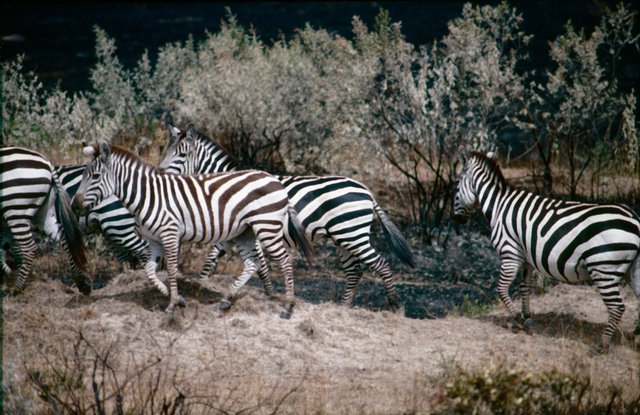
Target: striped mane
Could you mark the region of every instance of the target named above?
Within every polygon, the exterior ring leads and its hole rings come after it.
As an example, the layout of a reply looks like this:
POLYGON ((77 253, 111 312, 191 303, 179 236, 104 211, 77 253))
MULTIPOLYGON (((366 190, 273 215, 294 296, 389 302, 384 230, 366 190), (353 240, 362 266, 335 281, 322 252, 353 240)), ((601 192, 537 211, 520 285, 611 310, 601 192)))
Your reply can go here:
POLYGON ((216 141, 205 135, 197 131, 197 137, 204 145, 210 149, 214 149, 214 151, 218 150, 225 154, 226 157, 232 161, 234 168, 247 167, 242 165, 239 160, 228 151, 226 147, 216 141))
MULTIPOLYGON (((119 146, 114 145, 110 145, 111 151, 111 157, 115 156, 124 162, 135 167, 141 166, 144 171, 149 171, 158 174, 160 173, 155 165, 152 164, 139 157, 139 156, 129 150, 119 146)), ((94 146, 95 150, 95 157, 99 157, 100 153, 99 146, 94 146)))
POLYGON ((476 159, 486 166, 489 171, 491 172, 493 177, 501 184, 508 187, 508 183, 506 180, 496 159, 490 158, 485 154, 477 151, 470 152, 470 157, 476 159))

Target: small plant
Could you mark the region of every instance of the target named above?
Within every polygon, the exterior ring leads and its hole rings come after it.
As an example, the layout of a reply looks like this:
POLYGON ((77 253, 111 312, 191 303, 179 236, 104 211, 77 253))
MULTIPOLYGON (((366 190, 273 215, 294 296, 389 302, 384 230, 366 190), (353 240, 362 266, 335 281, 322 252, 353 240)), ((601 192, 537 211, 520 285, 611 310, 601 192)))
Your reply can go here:
POLYGON ((555 369, 539 373, 533 373, 518 369, 508 368, 503 364, 496 367, 478 371, 468 371, 460 368, 454 373, 449 373, 442 386, 443 392, 438 399, 442 402, 435 413, 460 414, 526 414, 535 413, 550 414, 605 413, 637 414, 640 395, 628 401, 621 401, 618 390, 611 390, 603 397, 596 399, 592 393, 591 380, 588 376, 575 373, 563 373, 555 369))
POLYGON ((463 297, 462 304, 452 311, 451 315, 471 317, 475 316, 485 314, 491 311, 493 307, 492 304, 484 303, 477 299, 472 299, 468 294, 464 294, 463 297))

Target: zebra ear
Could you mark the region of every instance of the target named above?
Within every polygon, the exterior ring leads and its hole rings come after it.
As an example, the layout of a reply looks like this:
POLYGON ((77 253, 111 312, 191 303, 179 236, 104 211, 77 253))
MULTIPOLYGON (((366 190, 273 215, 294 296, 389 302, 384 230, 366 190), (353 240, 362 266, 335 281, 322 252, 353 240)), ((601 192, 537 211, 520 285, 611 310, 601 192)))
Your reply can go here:
POLYGON ((106 164, 109 160, 111 152, 111 149, 109 145, 106 141, 104 141, 100 143, 100 152, 99 156, 102 162, 106 164))
POLYGON ((465 147, 461 145, 462 146, 459 146, 458 152, 460 161, 463 165, 466 164, 468 157, 468 153, 465 147))
POLYGON ((193 124, 189 124, 187 129, 187 133, 186 135, 187 139, 192 140, 196 138, 197 137, 197 133, 193 124))
POLYGON ((170 145, 179 140, 181 131, 176 127, 169 122, 166 122, 166 127, 169 133, 169 139, 170 145))

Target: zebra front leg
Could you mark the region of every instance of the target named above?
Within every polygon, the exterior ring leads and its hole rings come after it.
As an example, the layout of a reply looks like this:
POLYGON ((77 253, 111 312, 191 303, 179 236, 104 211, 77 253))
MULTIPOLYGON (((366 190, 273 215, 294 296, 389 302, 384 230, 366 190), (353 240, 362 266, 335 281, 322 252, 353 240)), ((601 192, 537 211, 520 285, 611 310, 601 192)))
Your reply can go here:
POLYGON ((612 337, 618 328, 620 321, 625 309, 620 293, 619 286, 619 280, 616 276, 611 276, 599 271, 590 271, 591 277, 599 292, 603 300, 608 312, 608 321, 600 340, 594 347, 594 351, 598 353, 607 353, 612 337))
POLYGON ((185 307, 186 303, 185 299, 180 295, 179 295, 177 283, 178 263, 179 239, 177 235, 171 234, 163 236, 163 244, 164 248, 166 265, 168 274, 169 284, 169 304, 165 311, 168 314, 172 314, 176 306, 185 307))
POLYGON ((157 278, 156 271, 158 264, 163 259, 164 251, 161 244, 156 241, 149 240, 148 250, 143 259, 143 268, 148 279, 154 287, 158 289, 164 296, 169 296, 169 290, 165 284, 157 278))
MULTIPOLYGON (((497 293, 500 300, 505 306, 513 318, 512 331, 516 332, 523 328, 522 321, 522 317, 518 312, 509 294, 509 289, 515 278, 522 263, 503 259, 501 265, 499 279, 497 285, 497 293)), ((528 300, 522 304, 528 303, 528 300)))

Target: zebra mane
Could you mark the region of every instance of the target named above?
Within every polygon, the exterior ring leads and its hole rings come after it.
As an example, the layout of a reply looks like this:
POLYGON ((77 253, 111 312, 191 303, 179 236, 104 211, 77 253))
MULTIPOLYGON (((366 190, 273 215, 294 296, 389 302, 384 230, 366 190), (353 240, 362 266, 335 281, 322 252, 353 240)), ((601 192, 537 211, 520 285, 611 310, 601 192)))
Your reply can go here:
MULTIPOLYGON (((112 156, 116 155, 122 160, 126 162, 130 162, 134 166, 139 166, 146 170, 154 172, 159 173, 157 166, 150 163, 141 158, 137 155, 129 150, 119 146, 111 145, 112 156)), ((98 157, 99 155, 99 149, 95 156, 98 157)))
POLYGON ((215 150, 219 150, 225 154, 225 156, 229 158, 232 162, 234 168, 240 168, 242 165, 239 160, 230 153, 225 146, 221 144, 209 137, 201 133, 196 131, 197 139, 204 145, 215 150))
POLYGON ((496 178, 498 182, 506 186, 509 185, 505 178, 503 174, 496 158, 490 158, 485 153, 474 151, 469 155, 473 158, 475 158, 485 165, 492 174, 492 176, 496 178))

